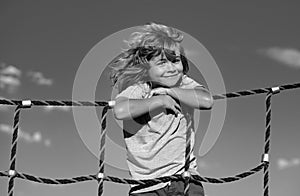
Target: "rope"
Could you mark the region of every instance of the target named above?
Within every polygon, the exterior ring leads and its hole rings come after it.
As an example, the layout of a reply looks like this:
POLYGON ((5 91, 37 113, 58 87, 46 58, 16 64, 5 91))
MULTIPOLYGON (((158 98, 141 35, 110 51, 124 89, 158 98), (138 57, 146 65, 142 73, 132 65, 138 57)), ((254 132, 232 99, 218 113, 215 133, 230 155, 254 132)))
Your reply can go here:
MULTIPOLYGON (((234 92, 224 94, 220 94, 216 95, 213 96, 214 100, 222 99, 227 98, 235 98, 244 96, 255 95, 267 93, 271 91, 272 91, 272 87, 268 87, 266 88, 262 88, 249 90, 234 92)), ((300 83, 296 83, 292 84, 286 84, 278 87, 280 90, 281 91, 295 89, 300 88, 300 83)))
MULTIPOLYGON (((105 106, 109 105, 109 102, 105 101, 97 101, 93 102, 87 101, 51 101, 37 100, 33 100, 35 101, 31 101, 31 105, 34 106, 97 106, 105 106)), ((227 93, 225 94, 218 94, 213 96, 213 99, 216 100, 228 98, 235 98, 245 96, 262 94, 270 92, 272 89, 272 87, 267 87, 263 88, 234 92, 227 93)), ((22 105, 22 101, 18 100, 13 100, 2 98, 0 100, 0 105, 22 105)), ((280 88, 280 91, 289 90, 300 88, 300 83, 296 83, 292 84, 287 84, 279 86, 277 87, 280 88)))
POLYGON ((12 144, 11 151, 10 166, 8 171, 0 171, 0 177, 9 177, 8 190, 8 195, 13 196, 14 180, 16 178, 24 179, 30 181, 46 184, 69 184, 93 180, 97 180, 98 184, 98 196, 101 196, 103 192, 103 182, 108 181, 125 184, 135 184, 145 186, 151 186, 160 183, 176 180, 184 180, 185 184, 184 189, 184 195, 188 196, 189 186, 190 182, 197 183, 203 182, 210 183, 226 183, 236 181, 254 174, 264 169, 264 196, 269 196, 269 188, 268 184, 269 180, 269 157, 268 155, 270 148, 271 118, 271 96, 279 92, 280 91, 300 88, 300 83, 296 83, 294 84, 288 84, 271 88, 264 88, 234 92, 224 94, 214 95, 213 98, 215 100, 227 98, 233 98, 258 94, 267 93, 266 100, 266 123, 265 138, 264 153, 262 161, 258 166, 246 172, 229 177, 217 178, 203 177, 196 175, 191 175, 188 170, 190 163, 191 148, 190 144, 191 140, 191 121, 188 124, 186 139, 185 172, 181 175, 175 175, 143 180, 125 179, 104 175, 105 140, 106 134, 106 123, 107 111, 113 107, 114 101, 107 102, 103 101, 89 102, 91 101, 43 101, 39 100, 35 101, 25 101, 5 99, 0 99, 0 105, 17 105, 14 115, 14 120, 12 144), (95 174, 70 178, 59 179, 55 179, 39 177, 23 173, 16 172, 16 159, 19 119, 21 108, 29 108, 32 106, 104 106, 102 113, 100 137, 99 173, 95 174))
MULTIPOLYGON (((269 155, 270 145, 271 139, 270 141, 271 127, 271 104, 272 92, 269 92, 266 97, 265 101, 266 109, 266 116, 265 123, 266 121, 265 128, 265 140, 264 151, 264 155, 269 155)), ((269 162, 266 162, 268 163, 264 165, 264 186, 263 184, 264 192, 264 196, 268 196, 269 194, 269 188, 268 184, 269 180, 269 162)))
MULTIPOLYGON (((87 101, 46 101, 38 100, 34 100, 30 102, 32 106, 95 106, 107 106, 108 104, 108 102, 100 101, 93 102, 87 101)), ((1 98, 0 101, 0 105, 22 105, 22 101, 18 100, 13 100, 1 98)))
POLYGON ((185 164, 183 176, 184 180, 184 196, 188 196, 188 193, 190 185, 190 180, 191 176, 189 172, 190 162, 190 156, 192 152, 191 149, 191 143, 192 121, 191 116, 187 113, 186 112, 187 117, 187 121, 188 125, 187 126, 186 141, 186 145, 185 160, 185 164))
POLYGON ((101 130, 100 135, 101 133, 100 140, 100 150, 99 167, 98 180, 99 185, 98 188, 98 195, 101 196, 103 192, 103 188, 104 174, 104 166, 105 150, 105 146, 106 128, 106 122, 107 112, 109 108, 109 106, 105 106, 103 109, 102 113, 101 124, 101 130))
MULTIPOLYGON (((42 184, 57 185, 73 184, 76 183, 88 181, 99 181, 98 174, 92 174, 83 176, 79 176, 70 178, 50 178, 40 177, 29 174, 19 172, 15 170, 15 178, 23 179, 26 180, 42 184)), ((260 163, 259 165, 252 169, 246 172, 229 177, 215 178, 207 177, 203 177, 196 175, 191 175, 190 181, 195 183, 200 182, 210 183, 215 184, 220 184, 229 183, 240 180, 247 177, 252 175, 262 170, 266 163, 260 163)), ((151 179, 137 180, 124 178, 120 178, 112 176, 104 176, 103 179, 105 181, 117 183, 122 184, 140 185, 144 185, 148 184, 152 186, 157 184, 177 180, 183 180, 182 175, 178 174, 175 175, 162 177, 151 179)), ((9 177, 8 171, 0 171, 0 177, 9 177)))
POLYGON ((8 194, 9 196, 13 196, 13 192, 15 175, 16 160, 17 146, 18 133, 19 121, 21 106, 17 106, 14 113, 14 117, 13 132, 12 142, 11 149, 10 167, 9 174, 10 174, 8 188, 8 194))

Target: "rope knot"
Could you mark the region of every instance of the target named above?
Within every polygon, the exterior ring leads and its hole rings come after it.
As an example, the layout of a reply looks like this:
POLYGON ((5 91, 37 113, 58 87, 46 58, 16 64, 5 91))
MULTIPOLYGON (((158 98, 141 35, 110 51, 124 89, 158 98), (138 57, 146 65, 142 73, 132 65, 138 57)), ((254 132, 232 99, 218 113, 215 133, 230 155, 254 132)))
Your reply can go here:
POLYGON ((188 171, 184 171, 182 174, 182 178, 186 179, 190 179, 191 177, 191 173, 188 171))
POLYGON ((8 175, 12 177, 16 175, 16 171, 14 170, 9 170, 8 173, 8 175))
POLYGON ((32 104, 33 103, 29 100, 23 100, 21 103, 21 107, 24 108, 31 108, 32 104))
POLYGON ((280 93, 280 88, 278 85, 277 87, 273 87, 271 88, 271 92, 274 94, 280 93))
POLYGON ((269 162, 269 154, 263 154, 262 156, 262 160, 260 161, 265 162, 269 162))
POLYGON ((103 179, 104 179, 104 174, 102 173, 98 173, 97 176, 98 180, 103 179))

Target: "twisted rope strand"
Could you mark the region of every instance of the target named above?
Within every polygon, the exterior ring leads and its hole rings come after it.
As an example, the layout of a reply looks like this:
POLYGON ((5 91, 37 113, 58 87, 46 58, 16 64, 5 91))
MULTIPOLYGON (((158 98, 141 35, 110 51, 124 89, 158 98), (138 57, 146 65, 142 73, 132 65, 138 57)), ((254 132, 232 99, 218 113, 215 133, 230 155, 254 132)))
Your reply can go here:
MULTIPOLYGON (((103 106, 107 106, 108 104, 108 102, 102 101, 97 101, 93 102, 87 101, 50 101, 36 100, 31 101, 31 102, 33 106, 96 106, 94 107, 103 106)), ((13 100, 0 98, 0 105, 22 105, 22 101, 18 100, 13 100)))
POLYGON ((9 196, 13 196, 14 183, 15 175, 16 162, 17 146, 18 132, 19 124, 19 120, 20 116, 21 106, 17 106, 15 109, 14 116, 13 130, 13 134, 11 146, 12 147, 11 149, 10 166, 10 172, 13 172, 9 174, 8 190, 8 194, 9 196))
MULTIPOLYGON (((15 178, 18 178, 38 183, 55 185, 70 184, 87 181, 91 181, 93 180, 98 181, 98 177, 97 174, 92 174, 88 175, 69 178, 48 178, 35 176, 30 174, 22 173, 15 171, 16 173, 15 178)), ((191 182, 202 182, 215 184, 219 184, 228 183, 242 179, 252 175, 262 170, 267 163, 263 162, 256 167, 240 174, 235 175, 235 176, 219 178, 203 177, 196 175, 191 175, 191 182)), ((153 179, 136 180, 132 179, 123 178, 123 179, 117 177, 109 176, 103 176, 104 181, 107 181, 122 184, 143 185, 148 184, 153 185, 166 182, 177 180, 182 180, 183 178, 181 174, 176 174, 176 175, 161 177, 153 179)), ((0 172, 0 176, 9 177, 8 170, 4 172, 0 172)))
MULTIPOLYGON (((271 130, 271 104, 272 92, 269 92, 266 97, 265 102, 266 107, 265 130, 265 139, 264 150, 264 154, 269 154, 270 146, 270 142, 271 142, 270 138, 271 130)), ((265 162, 268 163, 264 165, 264 182, 263 186, 264 192, 264 196, 268 196, 269 194, 269 184, 268 186, 269 178, 269 162, 265 162)))
MULTIPOLYGON (((261 88, 257 89, 247 90, 222 94, 213 95, 213 99, 215 100, 229 98, 235 98, 245 96, 261 94, 267 93, 273 90, 272 89, 271 87, 267 87, 265 88, 261 88)), ((295 83, 293 84, 287 84, 279 86, 280 91, 288 90, 300 88, 300 83, 295 83)))
MULTIPOLYGON (((89 101, 51 101, 33 100, 35 101, 31 101, 33 106, 107 106, 109 102, 105 101, 97 101, 93 102, 89 101)), ((266 93, 270 92, 272 88, 270 87, 267 87, 263 88, 234 92, 229 92, 231 93, 213 95, 213 99, 215 100, 229 98, 235 98, 245 96, 260 94, 266 93)), ((1 98, 0 101, 0 105, 22 105, 22 101, 18 100, 13 100, 1 98)), ((281 91, 294 89, 299 88, 300 88, 300 83, 296 83, 292 84, 287 84, 279 86, 277 87, 279 87, 281 91)))
POLYGON ((186 139, 186 143, 185 160, 185 171, 186 176, 184 176, 184 196, 188 196, 189 195, 188 193, 190 185, 190 177, 189 173, 190 161, 190 156, 192 152, 191 149, 191 137, 192 121, 191 117, 187 112, 187 124, 186 139))
POLYGON ((99 166, 99 171, 98 176, 99 180, 98 181, 99 185, 98 186, 98 196, 101 196, 103 192, 104 173, 104 169, 105 147, 106 129, 106 122, 107 112, 109 108, 108 106, 105 106, 102 111, 101 126, 101 130, 100 135, 101 133, 100 140, 100 149, 99 166), (99 174, 100 175, 102 175, 100 178, 99 178, 99 174))

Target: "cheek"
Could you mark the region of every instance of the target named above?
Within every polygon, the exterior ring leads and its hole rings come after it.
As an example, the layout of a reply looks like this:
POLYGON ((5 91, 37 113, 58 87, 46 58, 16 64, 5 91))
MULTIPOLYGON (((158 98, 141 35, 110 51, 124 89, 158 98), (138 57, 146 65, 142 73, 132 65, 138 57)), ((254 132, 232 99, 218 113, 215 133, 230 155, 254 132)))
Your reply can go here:
POLYGON ((182 63, 180 63, 176 65, 176 69, 180 72, 183 72, 183 67, 182 63))
POLYGON ((162 74, 161 70, 160 70, 156 68, 153 68, 153 67, 148 70, 148 75, 150 79, 154 79, 154 80, 158 77, 162 75, 162 74))
POLYGON ((153 77, 162 75, 164 72, 163 70, 156 67, 155 68, 153 67, 148 71, 150 72, 148 72, 150 76, 150 73, 152 77, 153 75, 153 77))

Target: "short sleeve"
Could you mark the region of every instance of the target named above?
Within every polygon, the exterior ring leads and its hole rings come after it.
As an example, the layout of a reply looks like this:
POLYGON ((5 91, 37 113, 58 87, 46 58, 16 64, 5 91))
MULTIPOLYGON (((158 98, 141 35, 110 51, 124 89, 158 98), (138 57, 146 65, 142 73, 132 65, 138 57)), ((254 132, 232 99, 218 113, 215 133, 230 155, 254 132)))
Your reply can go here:
POLYGON ((206 88, 201 84, 200 84, 191 78, 186 75, 183 75, 182 78, 181 85, 180 83, 180 88, 188 89, 192 89, 196 87, 202 87, 206 88))
POLYGON ((144 92, 143 88, 139 85, 133 85, 128 87, 116 96, 116 99, 120 97, 125 97, 131 99, 142 99, 144 96, 144 92))

